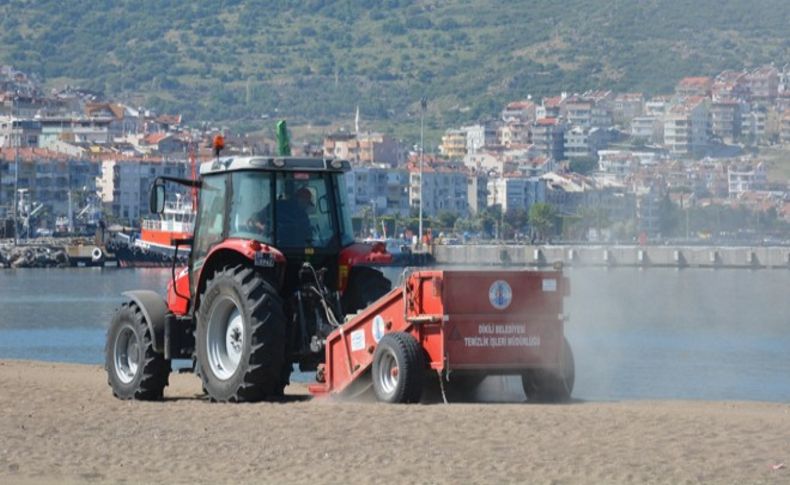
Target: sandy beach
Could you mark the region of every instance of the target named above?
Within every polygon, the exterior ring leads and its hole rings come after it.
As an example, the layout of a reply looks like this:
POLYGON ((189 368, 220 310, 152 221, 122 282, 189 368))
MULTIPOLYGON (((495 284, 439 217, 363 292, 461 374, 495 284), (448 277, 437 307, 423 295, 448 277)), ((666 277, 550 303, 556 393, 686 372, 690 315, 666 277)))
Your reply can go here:
POLYGON ((291 386, 287 392, 294 396, 286 402, 238 405, 210 403, 200 398, 200 382, 191 374, 173 375, 164 402, 123 402, 112 397, 103 368, 93 366, 0 360, 0 483, 317 483, 790 483, 790 404, 742 402, 576 402, 565 405, 533 405, 517 403, 390 406, 376 403, 340 402, 307 399, 304 385, 291 386))

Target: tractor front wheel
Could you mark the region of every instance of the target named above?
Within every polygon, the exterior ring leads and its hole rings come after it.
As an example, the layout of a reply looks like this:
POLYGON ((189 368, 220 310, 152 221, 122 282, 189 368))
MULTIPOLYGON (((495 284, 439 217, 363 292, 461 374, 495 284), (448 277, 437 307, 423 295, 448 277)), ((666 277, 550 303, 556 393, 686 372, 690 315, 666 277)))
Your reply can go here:
POLYGON ((390 403, 415 403, 420 401, 423 389, 423 379, 425 371, 425 361, 422 348, 415 338, 410 334, 403 332, 387 333, 380 341, 373 356, 372 371, 372 377, 374 392, 379 401, 390 403))
POLYGON ((165 359, 163 355, 155 351, 149 327, 138 305, 130 302, 122 305, 115 314, 108 330, 105 351, 105 365, 108 375, 108 382, 115 396, 121 399, 158 400, 163 397, 163 390, 168 384, 168 380, 171 369, 170 361, 165 359))
POLYGON ((286 337, 286 320, 283 309, 283 303, 276 291, 262 276, 251 269, 240 266, 223 268, 211 277, 202 296, 197 318, 196 348, 198 364, 204 388, 212 400, 238 402, 259 400, 281 396, 284 386, 281 376, 285 357, 286 337))

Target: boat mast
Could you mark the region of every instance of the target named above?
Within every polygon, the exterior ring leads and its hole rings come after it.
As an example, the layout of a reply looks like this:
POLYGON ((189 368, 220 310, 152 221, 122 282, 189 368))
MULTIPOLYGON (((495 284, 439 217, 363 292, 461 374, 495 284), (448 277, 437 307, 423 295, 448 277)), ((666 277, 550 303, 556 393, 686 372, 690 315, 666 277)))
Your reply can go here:
MULTIPOLYGON (((193 181, 197 181, 197 164, 195 150, 195 145, 194 140, 190 138, 189 147, 189 158, 191 173, 191 177, 193 181)), ((192 201, 192 210, 195 211, 197 210, 198 189, 194 185, 191 189, 192 201)))

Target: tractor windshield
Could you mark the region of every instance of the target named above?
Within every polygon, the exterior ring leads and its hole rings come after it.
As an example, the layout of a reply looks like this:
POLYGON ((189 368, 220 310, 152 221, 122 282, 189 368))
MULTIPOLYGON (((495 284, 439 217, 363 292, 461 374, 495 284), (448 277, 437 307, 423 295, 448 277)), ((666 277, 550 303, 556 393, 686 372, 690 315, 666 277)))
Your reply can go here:
POLYGON ((232 179, 233 193, 230 214, 230 236, 254 239, 283 248, 300 248, 305 247, 326 248, 340 244, 345 245, 352 241, 344 205, 336 205, 337 196, 342 193, 338 183, 342 175, 317 172, 235 172, 232 179))

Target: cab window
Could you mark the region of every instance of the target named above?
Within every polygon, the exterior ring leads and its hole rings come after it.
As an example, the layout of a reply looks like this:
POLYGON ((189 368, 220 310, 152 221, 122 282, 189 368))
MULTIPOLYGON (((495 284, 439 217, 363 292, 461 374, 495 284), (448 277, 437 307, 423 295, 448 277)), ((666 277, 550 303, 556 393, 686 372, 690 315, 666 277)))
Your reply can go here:
POLYGON ((229 214, 229 237, 235 237, 247 239, 254 239, 267 244, 272 244, 274 239, 272 192, 272 174, 268 172, 242 172, 233 172, 231 181, 232 191, 229 214))
POLYGON ((297 172, 277 173, 275 190, 276 198, 275 209, 276 231, 276 245, 284 247, 308 247, 325 248, 335 243, 337 233, 334 215, 334 205, 329 188, 329 175, 324 173, 297 172))
POLYGON ((203 177, 200 195, 198 217, 196 228, 196 233, 193 250, 193 257, 196 262, 205 257, 211 247, 221 240, 224 226, 224 212, 226 188, 225 175, 221 174, 203 177))

